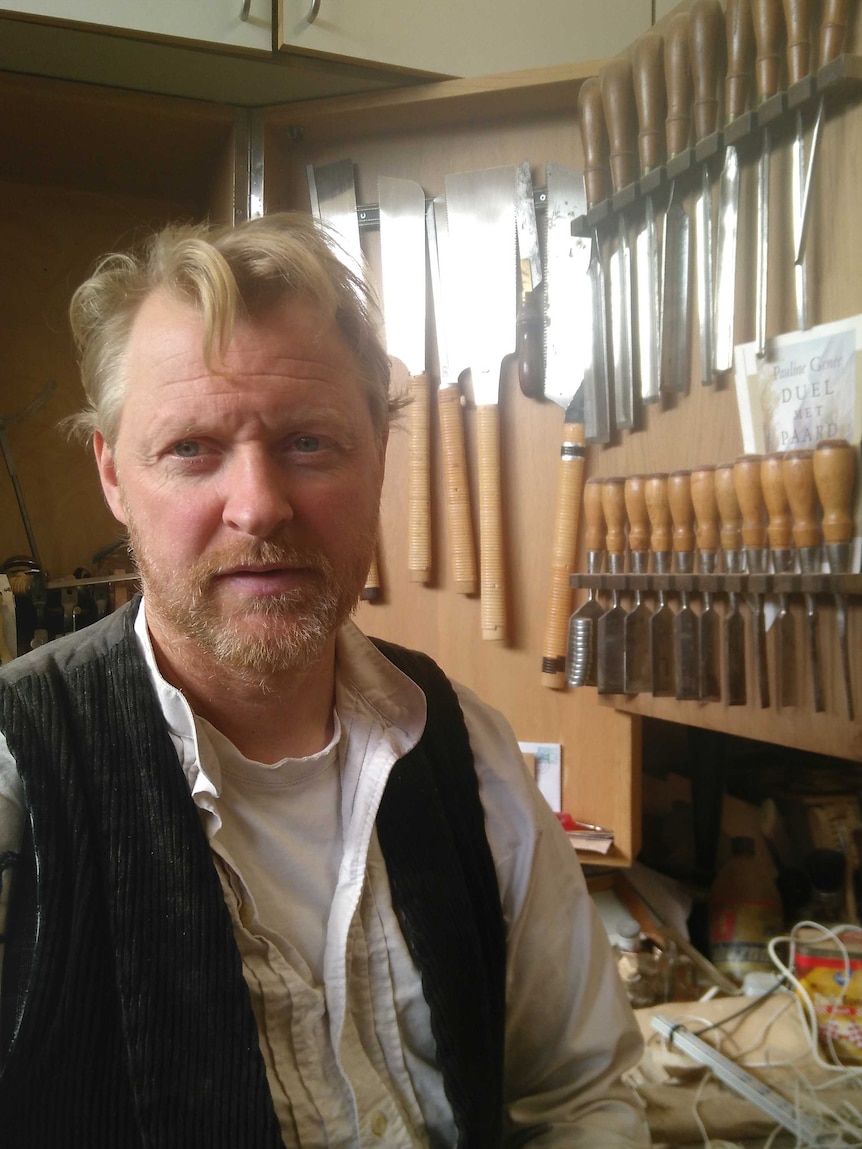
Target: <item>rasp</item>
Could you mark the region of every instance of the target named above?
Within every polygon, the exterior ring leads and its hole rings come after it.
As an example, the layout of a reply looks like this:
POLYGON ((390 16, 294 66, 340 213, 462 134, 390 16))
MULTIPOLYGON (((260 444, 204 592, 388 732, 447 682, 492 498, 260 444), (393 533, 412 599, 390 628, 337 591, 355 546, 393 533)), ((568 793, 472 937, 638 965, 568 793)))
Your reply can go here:
MULTIPOLYGON (((605 610, 599 599, 596 588, 591 585, 586 601, 573 612, 569 624, 566 671, 567 685, 572 686, 597 686, 597 622, 605 610)), ((605 543, 605 523, 602 502, 602 479, 592 476, 584 483, 583 509, 585 524, 584 540, 587 553, 587 574, 600 575, 603 566, 605 543)))
MULTIPOLYGON (((762 125, 761 148, 757 172, 756 229, 756 266, 755 341, 757 358, 765 358, 768 296, 769 185, 770 179, 771 135, 769 120, 762 125)), ((781 61, 779 52, 782 20, 779 0, 752 0, 752 9, 756 48, 755 71, 758 107, 778 93, 781 61)))
MULTIPOLYGON (((736 493, 742 515, 742 539, 745 551, 749 581, 766 575, 768 571, 767 518, 761 479, 761 455, 748 454, 738 458, 734 463, 733 474, 736 493)), ((748 600, 750 613, 755 666, 757 675, 759 705, 768 709, 770 702, 765 626, 765 589, 749 589, 748 600)))
MULTIPOLYGON (((683 175, 682 171, 674 173, 664 222, 661 354, 661 370, 662 388, 672 392, 684 393, 688 390, 690 371, 690 268, 691 260, 690 221, 684 204, 683 175)), ((689 46, 689 11, 675 13, 669 22, 665 42, 665 79, 668 103, 666 130, 669 175, 673 172, 674 160, 687 155, 691 126, 692 85, 689 46)))
MULTIPOLYGON (((695 537, 698 573, 712 577, 717 571, 717 559, 719 548, 719 518, 715 487, 715 468, 710 465, 691 470, 691 495, 695 517, 695 537)), ((713 604, 713 592, 705 588, 702 594, 703 607, 699 619, 699 697, 701 701, 715 701, 721 698, 720 665, 720 617, 713 604)))
POLYGON ((699 619, 690 604, 691 579, 694 569, 694 509, 691 494, 691 474, 687 469, 670 473, 668 477, 668 498, 673 526, 672 536, 674 571, 680 582, 680 607, 673 620, 675 679, 675 695, 678 700, 698 700, 700 693, 699 619))
POLYGON ((516 216, 518 247, 519 285, 519 300, 516 321, 516 335, 519 385, 523 393, 530 398, 541 398, 544 390, 544 323, 543 274, 531 171, 529 162, 525 160, 516 168, 516 216))
MULTIPOLYGON (((700 143, 717 130, 719 64, 723 57, 722 12, 719 0, 695 0, 690 10, 690 46, 694 93, 693 109, 696 141, 700 143)), ((701 183, 694 205, 699 344, 699 372, 703 385, 712 384, 714 377, 714 245, 712 176, 710 156, 701 160, 701 183)))
MULTIPOLYGON (((609 260, 615 421, 617 429, 632 428, 635 422, 635 337, 633 319, 633 264, 626 211, 617 207, 617 244, 609 260)), ((609 157, 612 187, 615 195, 634 184, 637 162, 636 139, 637 127, 631 64, 627 58, 619 56, 600 69, 599 80, 610 148, 609 157)))
MULTIPOLYGON (((795 554, 793 546, 792 519, 783 476, 783 452, 774 452, 764 456, 761 463, 761 483, 768 516, 767 533, 773 572, 777 575, 791 574, 795 567, 795 554)), ((795 621, 791 612, 789 595, 785 592, 778 592, 778 613, 773 625, 775 636, 775 665, 776 699, 779 709, 796 705, 797 695, 795 621)))
POLYGON ((716 255, 714 372, 723 373, 733 369, 734 334, 739 207, 740 159, 733 132, 747 126, 743 118, 747 105, 750 74, 753 62, 754 34, 750 0, 727 0, 725 18, 728 66, 725 81, 725 158, 719 185, 719 206, 716 255))
MULTIPOLYGON (((625 692, 625 630, 626 612, 621 603, 621 588, 617 583, 612 590, 612 605, 597 621, 597 685, 599 694, 621 694, 625 692)), ((620 478, 605 479, 602 486, 602 505, 607 528, 606 545, 608 560, 608 574, 623 575, 625 571, 626 537, 626 514, 624 498, 624 480, 620 478)))
POLYGON ((475 595, 479 588, 475 542, 466 454, 461 392, 458 381, 458 370, 453 364, 449 333, 453 325, 449 311, 453 304, 455 295, 451 281, 452 273, 448 248, 448 220, 445 198, 440 196, 426 207, 426 224, 439 377, 437 397, 448 526, 450 568, 454 589, 460 594, 475 595))
MULTIPOLYGON (((652 612, 644 601, 640 583, 635 581, 634 606, 626 616, 624 632, 625 640, 625 693, 632 695, 647 692, 651 689, 650 646, 650 623, 652 612)), ((648 573, 651 535, 649 517, 646 502, 646 481, 644 476, 636 475, 625 478, 624 497, 629 526, 630 573, 635 576, 643 576, 648 573)))
POLYGON ((546 171, 547 208, 546 269, 545 395, 564 410, 558 469, 557 490, 542 665, 542 683, 553 689, 565 688, 568 624, 571 612, 571 576, 575 570, 585 459, 584 408, 584 377, 588 353, 573 317, 590 315, 591 289, 588 272, 591 255, 590 240, 572 234, 572 222, 586 211, 583 173, 551 162, 546 171))
POLYGON ((651 691, 654 697, 671 697, 675 693, 673 611, 666 601, 666 577, 671 573, 672 539, 672 524, 668 496, 668 478, 666 474, 655 474, 646 479, 645 494, 651 531, 650 540, 658 593, 658 606, 650 621, 650 649, 651 691))
POLYGON ((719 514, 723 572, 728 586, 728 609, 724 621, 724 655, 725 677, 723 694, 728 705, 745 705, 747 701, 744 619, 739 609, 740 593, 737 584, 743 569, 743 559, 741 529, 741 512, 735 488, 732 463, 715 467, 715 491, 719 514))
POLYGON ((408 462, 408 569, 410 581, 426 584, 430 581, 432 568, 430 395, 426 364, 426 283, 427 277, 425 195, 420 185, 411 180, 381 175, 378 180, 382 289, 386 344, 390 357, 398 360, 407 368, 410 403, 408 410, 409 447, 408 462))
MULTIPOLYGON (((819 518, 819 509, 813 465, 813 450, 805 448, 798 448, 785 453, 782 466, 785 488, 793 519, 793 540, 796 547, 800 569, 803 574, 820 574, 822 567, 822 539, 819 518)), ((805 591, 804 596, 814 711, 824 711, 823 679, 819 647, 816 595, 805 591)))
MULTIPOLYGON (((586 368, 584 406, 585 436, 588 443, 605 444, 610 439, 610 398, 612 386, 607 305, 607 287, 601 241, 598 225, 592 228, 592 245, 589 272, 591 287, 591 325, 590 344, 592 351, 586 368)), ((578 98, 579 123, 585 160, 584 178, 588 210, 607 198, 610 186, 609 163, 609 145, 598 78, 590 77, 581 85, 578 98)))
MULTIPOLYGON (((852 514, 858 457, 857 451, 845 440, 820 441, 814 450, 813 463, 815 481, 822 508, 822 530, 830 572, 834 575, 843 575, 851 572, 851 550, 854 526, 852 514)), ((836 621, 840 649, 847 718, 855 722, 848 629, 848 612, 846 595, 837 589, 834 594, 836 621)))
POLYGON ((636 236, 636 299, 639 373, 642 401, 649 404, 660 398, 660 366, 662 258, 656 215, 655 197, 660 190, 664 179, 666 100, 663 57, 664 41, 659 34, 650 31, 638 38, 634 44, 632 67, 638 126, 638 150, 641 176, 639 186, 644 206, 644 221, 636 236))

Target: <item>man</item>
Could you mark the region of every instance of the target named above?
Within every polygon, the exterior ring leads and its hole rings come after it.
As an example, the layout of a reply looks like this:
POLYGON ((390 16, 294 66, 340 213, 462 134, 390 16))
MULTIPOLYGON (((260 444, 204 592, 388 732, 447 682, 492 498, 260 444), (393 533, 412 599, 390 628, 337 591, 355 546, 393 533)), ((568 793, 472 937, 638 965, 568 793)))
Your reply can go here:
POLYGON ((639 1038, 576 860, 553 815, 528 779, 508 724, 421 656, 365 638, 350 620, 372 558, 389 420, 388 365, 366 295, 310 220, 287 214, 228 229, 168 228, 139 256, 110 256, 74 296, 72 314, 88 405, 76 425, 92 438, 105 499, 129 534, 144 597, 88 629, 13 661, 0 676, 0 813, 12 878, 0 1011, 0 1123, 4 1147, 275 1146, 633 1146, 647 1143, 640 1109, 619 1078, 639 1056, 639 1038))

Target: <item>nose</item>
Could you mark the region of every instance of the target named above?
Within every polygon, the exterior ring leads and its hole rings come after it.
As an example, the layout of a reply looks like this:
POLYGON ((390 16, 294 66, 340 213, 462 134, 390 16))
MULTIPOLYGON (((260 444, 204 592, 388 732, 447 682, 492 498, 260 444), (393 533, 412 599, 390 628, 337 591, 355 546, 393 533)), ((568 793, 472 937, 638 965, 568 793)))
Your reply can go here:
POLYGON ((284 470, 262 449, 251 449, 236 453, 224 475, 225 487, 222 520, 231 529, 259 539, 269 538, 294 518, 294 511, 289 491, 289 480, 284 470))

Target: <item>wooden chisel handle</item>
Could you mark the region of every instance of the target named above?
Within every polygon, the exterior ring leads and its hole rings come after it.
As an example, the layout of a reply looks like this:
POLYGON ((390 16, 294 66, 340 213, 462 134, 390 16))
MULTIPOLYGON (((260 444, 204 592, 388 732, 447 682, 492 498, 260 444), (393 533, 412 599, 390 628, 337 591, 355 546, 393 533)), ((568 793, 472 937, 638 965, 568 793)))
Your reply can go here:
POLYGON ((667 155, 674 158, 688 147, 691 132, 692 106, 692 76, 689 43, 690 16, 688 10, 674 14, 669 22, 665 39, 664 54, 665 82, 667 98, 666 139, 667 155))
POLYGON ((476 407, 480 528, 481 629, 483 640, 505 642, 507 638, 506 621, 506 599, 503 550, 503 526, 501 485, 499 408, 496 404, 484 404, 476 407))
POLYGON ((588 553, 604 552, 605 547, 605 540, 606 534, 604 514, 602 503, 602 478, 592 477, 585 481, 583 498, 584 506, 585 530, 585 546, 588 553))
POLYGON ((724 56, 723 15, 720 0, 696 0, 690 9, 689 41, 694 93, 693 109, 696 140, 700 140, 716 130, 718 123, 718 98, 720 63, 724 56))
POLYGON ((813 450, 801 448, 784 453, 782 468, 786 492, 793 517, 793 537, 795 545, 799 548, 817 547, 821 541, 821 533, 819 521, 819 508, 813 466, 813 450))
POLYGON ((825 543, 847 543, 852 539, 854 531, 852 512, 856 472, 856 453, 847 440, 822 440, 813 451, 813 471, 815 483, 822 509, 822 533, 825 543))
POLYGON ((620 56, 612 60, 601 69, 599 76, 605 122, 607 126, 610 150, 609 157, 612 185, 615 193, 633 182, 636 177, 637 165, 636 143, 637 121, 631 64, 627 58, 620 56))
POLYGON ((645 174, 664 163, 666 151, 665 128, 667 105, 663 61, 664 42, 662 36, 654 32, 648 32, 639 37, 635 42, 632 62, 635 99, 639 127, 638 136, 638 148, 641 174, 645 174))
POLYGON ((787 34, 787 64, 789 84, 797 83, 810 73, 811 65, 811 22, 812 12, 810 0, 783 0, 784 16, 787 34))
POLYGON ((563 430, 558 476, 556 511, 545 634, 542 681, 547 686, 561 690, 565 685, 565 667, 569 618, 571 613, 572 593, 570 579, 576 568, 577 547, 580 510, 584 488, 585 433, 582 424, 565 424, 563 430))
POLYGON ((609 142, 603 107, 601 89, 597 76, 585 80, 581 86, 578 97, 579 124, 584 154, 584 175, 587 204, 590 208, 608 197, 609 191, 609 142))
POLYGON ((609 556, 624 557, 626 550, 626 512, 624 490, 624 479, 615 477, 604 480, 602 487, 602 506, 607 529, 606 536, 606 548, 609 556))
POLYGON ((780 51, 782 14, 779 0, 752 0, 752 9, 756 49, 755 71, 758 102, 762 102, 776 94, 778 90, 781 65, 780 51))
POLYGON ((650 475, 646 480, 645 493, 651 528, 651 548, 654 553, 666 553, 672 550, 672 522, 668 497, 668 476, 664 474, 650 475))
POLYGON ((646 499, 646 478, 640 475, 626 477, 624 488, 624 497, 629 526, 629 547, 631 552, 636 553, 648 552, 650 548, 651 531, 646 499))
POLYGON ((793 546, 793 522, 783 476, 783 452, 773 452, 763 457, 761 463, 761 484, 768 517, 767 537, 770 548, 774 551, 787 550, 793 546))
POLYGON ((437 395, 443 462, 445 493, 448 515, 448 532, 450 552, 450 566, 454 588, 458 594, 475 595, 479 589, 473 524, 466 458, 465 441, 460 391, 457 386, 438 388, 437 395))
POLYGON ((704 555, 713 555, 718 551, 720 539, 718 506, 715 485, 715 468, 711 466, 697 468, 691 472, 690 483, 691 497, 694 509, 696 529, 695 540, 698 552, 704 555))
POLYGON ((742 543, 741 532, 742 515, 736 491, 732 464, 726 464, 715 467, 715 489, 720 521, 720 542, 723 551, 731 553, 739 551, 742 543))
POLYGON ((761 456, 752 454, 739 457, 734 464, 733 475, 736 494, 742 514, 742 540, 745 547, 763 549, 767 544, 766 508, 761 481, 761 456))
POLYGON ((431 576, 431 515, 430 474, 430 391, 428 377, 424 375, 410 377, 408 481, 408 567, 410 581, 427 584, 431 576))
POLYGON ((839 56, 844 49, 849 17, 849 0, 823 0, 823 4, 817 58, 817 66, 822 67, 839 56))
POLYGON ((668 498, 673 525, 672 538, 672 550, 678 554, 682 553, 693 554, 695 542, 694 521, 695 517, 691 491, 691 473, 687 470, 671 472, 668 477, 668 498))
POLYGON ((728 124, 745 112, 748 100, 748 90, 754 55, 754 33, 751 0, 728 0, 725 16, 728 62, 725 84, 725 119, 728 124))

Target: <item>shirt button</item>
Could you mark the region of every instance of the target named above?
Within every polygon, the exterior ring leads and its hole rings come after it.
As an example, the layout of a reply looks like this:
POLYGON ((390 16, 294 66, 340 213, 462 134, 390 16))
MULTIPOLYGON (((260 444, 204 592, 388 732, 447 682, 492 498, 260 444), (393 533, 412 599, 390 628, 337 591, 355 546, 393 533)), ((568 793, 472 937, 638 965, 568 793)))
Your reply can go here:
POLYGON ((375 1136, 380 1137, 384 1134, 388 1124, 387 1116, 382 1111, 377 1111, 372 1114, 370 1125, 371 1130, 375 1136))

